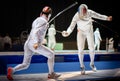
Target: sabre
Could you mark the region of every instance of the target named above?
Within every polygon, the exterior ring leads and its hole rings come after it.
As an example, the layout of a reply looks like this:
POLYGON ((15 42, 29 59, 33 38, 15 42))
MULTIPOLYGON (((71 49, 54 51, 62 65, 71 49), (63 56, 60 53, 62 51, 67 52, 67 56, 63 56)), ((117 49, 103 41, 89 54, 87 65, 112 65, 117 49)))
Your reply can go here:
POLYGON ((63 32, 56 30, 56 32, 61 33, 63 32))
POLYGON ((78 2, 76 2, 74 3, 63 10, 53 17, 48 23, 50 23, 57 17, 61 14, 74 6, 78 4, 78 2))
POLYGON ((105 25, 98 22, 94 20, 92 21, 108 29, 114 33, 118 35, 120 35, 115 31, 114 31, 110 28, 105 25))

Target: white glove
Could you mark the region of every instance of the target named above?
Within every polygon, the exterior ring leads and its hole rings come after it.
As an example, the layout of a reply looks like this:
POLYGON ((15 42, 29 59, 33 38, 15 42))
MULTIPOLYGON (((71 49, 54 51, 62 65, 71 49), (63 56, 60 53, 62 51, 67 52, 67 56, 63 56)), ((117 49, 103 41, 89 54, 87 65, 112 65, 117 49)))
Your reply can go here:
POLYGON ((69 36, 68 32, 66 31, 62 31, 62 36, 65 37, 69 36))

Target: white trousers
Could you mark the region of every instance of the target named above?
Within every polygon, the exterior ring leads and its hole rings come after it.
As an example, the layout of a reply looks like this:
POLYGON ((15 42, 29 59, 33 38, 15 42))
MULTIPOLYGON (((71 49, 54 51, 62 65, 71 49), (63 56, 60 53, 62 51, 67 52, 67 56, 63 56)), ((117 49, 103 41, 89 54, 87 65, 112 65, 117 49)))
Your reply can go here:
POLYGON ((56 44, 56 41, 54 40, 49 40, 48 43, 48 47, 52 49, 54 49, 56 44))
POLYGON ((47 64, 48 64, 49 73, 55 72, 54 71, 54 52, 52 51, 48 48, 43 45, 38 45, 40 46, 36 49, 33 48, 33 44, 30 40, 29 42, 26 42, 24 46, 24 55, 23 62, 20 64, 19 64, 13 68, 14 72, 19 71, 25 69, 27 69, 29 67, 31 60, 32 57, 34 53, 40 54, 48 58, 47 64))
POLYGON ((100 49, 100 40, 98 39, 99 40, 95 40, 95 44, 94 47, 96 50, 96 47, 98 52, 100 49))
POLYGON ((95 54, 94 49, 94 40, 93 31, 88 31, 86 32, 82 31, 78 31, 77 36, 77 43, 78 51, 78 55, 80 63, 80 67, 84 67, 84 62, 83 64, 84 58, 84 51, 83 51, 85 47, 85 41, 87 38, 87 42, 90 56, 90 60, 91 62, 90 63, 91 65, 94 64, 94 58, 95 54))

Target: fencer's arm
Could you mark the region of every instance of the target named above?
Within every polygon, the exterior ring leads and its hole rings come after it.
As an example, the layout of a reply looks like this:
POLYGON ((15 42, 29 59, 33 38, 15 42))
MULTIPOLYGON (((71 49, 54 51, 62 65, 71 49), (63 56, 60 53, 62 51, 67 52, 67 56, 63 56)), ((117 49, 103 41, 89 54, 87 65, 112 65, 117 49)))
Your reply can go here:
POLYGON ((94 18, 102 20, 112 21, 112 16, 103 15, 92 10, 88 10, 90 11, 90 15, 94 18))
POLYGON ((39 29, 43 26, 47 24, 47 23, 43 21, 42 23, 40 19, 39 22, 36 22, 36 20, 34 25, 33 23, 33 27, 34 27, 31 32, 33 32, 29 35, 33 35, 30 37, 34 37, 31 39, 35 39, 33 41, 35 42, 33 46, 34 49, 37 49, 39 45, 39 39, 38 35, 39 29))
POLYGON ((69 27, 68 27, 67 31, 69 35, 71 34, 75 27, 78 19, 79 19, 78 12, 74 15, 74 16, 69 27))
POLYGON ((35 30, 33 31, 34 33, 32 37, 34 37, 34 42, 35 42, 33 46, 35 50, 36 49, 37 49, 39 44, 38 41, 38 37, 37 32, 39 32, 35 30))
POLYGON ((67 29, 66 31, 62 31, 62 36, 65 37, 69 36, 72 32, 74 29, 77 22, 78 17, 78 13, 76 13, 73 18, 70 25, 67 29))

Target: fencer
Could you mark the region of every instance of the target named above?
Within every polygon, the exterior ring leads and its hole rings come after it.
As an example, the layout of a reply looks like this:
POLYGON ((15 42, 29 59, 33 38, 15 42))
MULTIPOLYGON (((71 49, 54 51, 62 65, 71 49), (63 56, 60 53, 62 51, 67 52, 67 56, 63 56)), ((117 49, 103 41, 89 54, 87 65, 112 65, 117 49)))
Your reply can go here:
POLYGON ((93 30, 93 26, 92 22, 93 22, 92 18, 100 19, 103 20, 110 21, 112 20, 112 16, 110 16, 102 15, 90 9, 87 8, 89 7, 85 4, 81 4, 78 9, 78 10, 73 17, 73 18, 70 25, 67 29, 68 30, 63 30, 62 33, 63 37, 66 37, 70 35, 73 31, 77 23, 77 39, 78 55, 80 63, 81 73, 81 74, 85 74, 85 68, 83 60, 84 60, 84 52, 85 40, 87 39, 88 46, 90 58, 90 67, 91 67, 93 71, 97 71, 96 67, 94 63, 95 54, 94 45, 94 39, 93 30))
POLYGON ((24 55, 23 62, 14 67, 8 67, 7 72, 8 70, 7 77, 9 80, 13 80, 14 79, 12 75, 17 71, 24 70, 22 69, 27 69, 29 67, 31 60, 32 56, 36 53, 44 56, 48 58, 48 61, 47 61, 49 73, 48 74, 48 78, 56 78, 60 76, 61 75, 56 74, 54 71, 54 57, 55 55, 53 51, 47 47, 43 45, 42 46, 42 42, 45 37, 46 32, 49 26, 48 27, 49 23, 48 22, 50 18, 52 13, 52 9, 48 6, 45 6, 42 10, 39 17, 38 17, 34 20, 32 24, 32 28, 30 32, 30 34, 24 45, 24 55))
POLYGON ((56 38, 55 37, 56 33, 55 26, 54 24, 51 24, 48 30, 48 47, 52 50, 54 51, 56 43, 56 38))
POLYGON ((94 30, 94 39, 95 43, 94 47, 96 50, 96 47, 98 52, 100 49, 100 44, 102 40, 100 33, 99 28, 96 28, 95 32, 94 30))
POLYGON ((108 51, 110 51, 114 49, 113 47, 113 43, 114 43, 113 37, 112 37, 107 41, 109 42, 108 45, 108 51))

